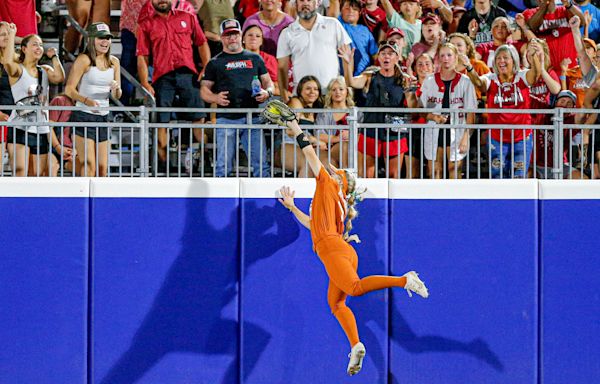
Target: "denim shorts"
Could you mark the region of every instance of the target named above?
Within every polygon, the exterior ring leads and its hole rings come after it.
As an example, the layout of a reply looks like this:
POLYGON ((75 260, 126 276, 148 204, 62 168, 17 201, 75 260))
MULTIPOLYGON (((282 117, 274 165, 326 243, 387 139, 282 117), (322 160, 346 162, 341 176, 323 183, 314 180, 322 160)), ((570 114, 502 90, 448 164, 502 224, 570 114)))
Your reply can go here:
MULTIPOLYGON (((103 142, 109 139, 109 127, 95 127, 94 124, 89 124, 93 126, 79 127, 74 128, 75 135, 98 142, 103 142)), ((108 115, 101 116, 76 110, 71 113, 69 121, 71 122, 90 123, 106 123, 108 120, 108 115)))
POLYGON ((49 145, 48 134, 44 133, 40 134, 31 133, 27 133, 23 130, 19 129, 14 129, 14 127, 10 127, 8 130, 7 140, 7 144, 17 144, 26 145, 30 150, 32 155, 43 155, 49 153, 49 145))

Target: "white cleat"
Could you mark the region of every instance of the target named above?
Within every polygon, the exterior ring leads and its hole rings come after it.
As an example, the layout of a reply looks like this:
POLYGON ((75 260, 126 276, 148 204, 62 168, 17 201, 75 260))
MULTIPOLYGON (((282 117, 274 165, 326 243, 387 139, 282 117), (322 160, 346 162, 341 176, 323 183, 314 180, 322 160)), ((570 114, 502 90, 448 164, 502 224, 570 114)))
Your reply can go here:
POLYGON ((413 297, 411 291, 416 293, 422 297, 426 299, 429 295, 428 290, 423 281, 420 280, 417 273, 415 271, 411 271, 403 275, 407 279, 406 284, 404 288, 407 292, 409 297, 413 297))
POLYGON ((350 360, 348 366, 347 371, 348 375, 352 376, 360 372, 365 354, 366 354, 366 350, 364 346, 360 341, 357 344, 353 346, 349 355, 350 360))

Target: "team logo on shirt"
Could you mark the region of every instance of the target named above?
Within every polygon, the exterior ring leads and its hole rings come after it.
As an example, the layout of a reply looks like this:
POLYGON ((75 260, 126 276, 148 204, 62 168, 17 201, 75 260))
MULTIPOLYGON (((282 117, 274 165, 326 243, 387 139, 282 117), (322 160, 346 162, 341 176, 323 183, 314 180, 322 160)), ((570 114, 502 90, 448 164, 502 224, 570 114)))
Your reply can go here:
POLYGON ((186 22, 182 20, 181 22, 181 26, 184 28, 188 27, 187 26, 187 23, 186 22))
POLYGON ((234 61, 231 61, 226 64, 225 67, 226 70, 247 69, 251 69, 253 68, 253 64, 252 60, 238 60, 234 61))

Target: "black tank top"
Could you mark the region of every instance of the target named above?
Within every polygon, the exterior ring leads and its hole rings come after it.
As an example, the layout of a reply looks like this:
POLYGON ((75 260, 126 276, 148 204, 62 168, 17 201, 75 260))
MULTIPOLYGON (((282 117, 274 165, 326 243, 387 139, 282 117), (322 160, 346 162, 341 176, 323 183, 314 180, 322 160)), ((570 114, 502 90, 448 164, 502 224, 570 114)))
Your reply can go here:
MULTIPOLYGON (((2 64, 0 64, 0 105, 14 105, 14 102, 9 81, 9 77, 2 64)), ((10 115, 11 111, 9 110, 3 109, 2 112, 10 115)))
MULTIPOLYGON (((400 108, 404 107, 404 89, 402 85, 398 83, 395 76, 389 77, 385 77, 378 72, 372 77, 367 95, 365 107, 383 107, 400 108)), ((377 139, 385 141, 398 139, 398 131, 389 130, 389 136, 385 129, 366 129, 366 136, 374 138, 377 134, 377 139)), ((393 116, 402 116, 402 114, 396 113, 364 113, 364 123, 386 123, 386 115, 388 119, 393 116)))

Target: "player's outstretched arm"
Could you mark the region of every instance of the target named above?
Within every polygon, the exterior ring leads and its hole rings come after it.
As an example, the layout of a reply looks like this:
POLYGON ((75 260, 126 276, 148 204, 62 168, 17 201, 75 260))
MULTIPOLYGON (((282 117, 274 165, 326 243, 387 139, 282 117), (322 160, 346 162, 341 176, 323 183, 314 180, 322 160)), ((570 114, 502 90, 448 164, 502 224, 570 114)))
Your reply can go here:
POLYGON ((295 192, 288 187, 284 185, 279 191, 281 196, 278 200, 281 204, 291 211, 299 222, 308 229, 310 229, 310 219, 308 215, 307 215, 294 205, 294 200, 295 192))
POLYGON ((323 165, 320 160, 311 144, 297 122, 295 114, 291 108, 285 104, 277 100, 272 100, 265 107, 262 114, 265 119, 275 124, 287 127, 291 130, 309 165, 315 177, 318 175, 323 165))

